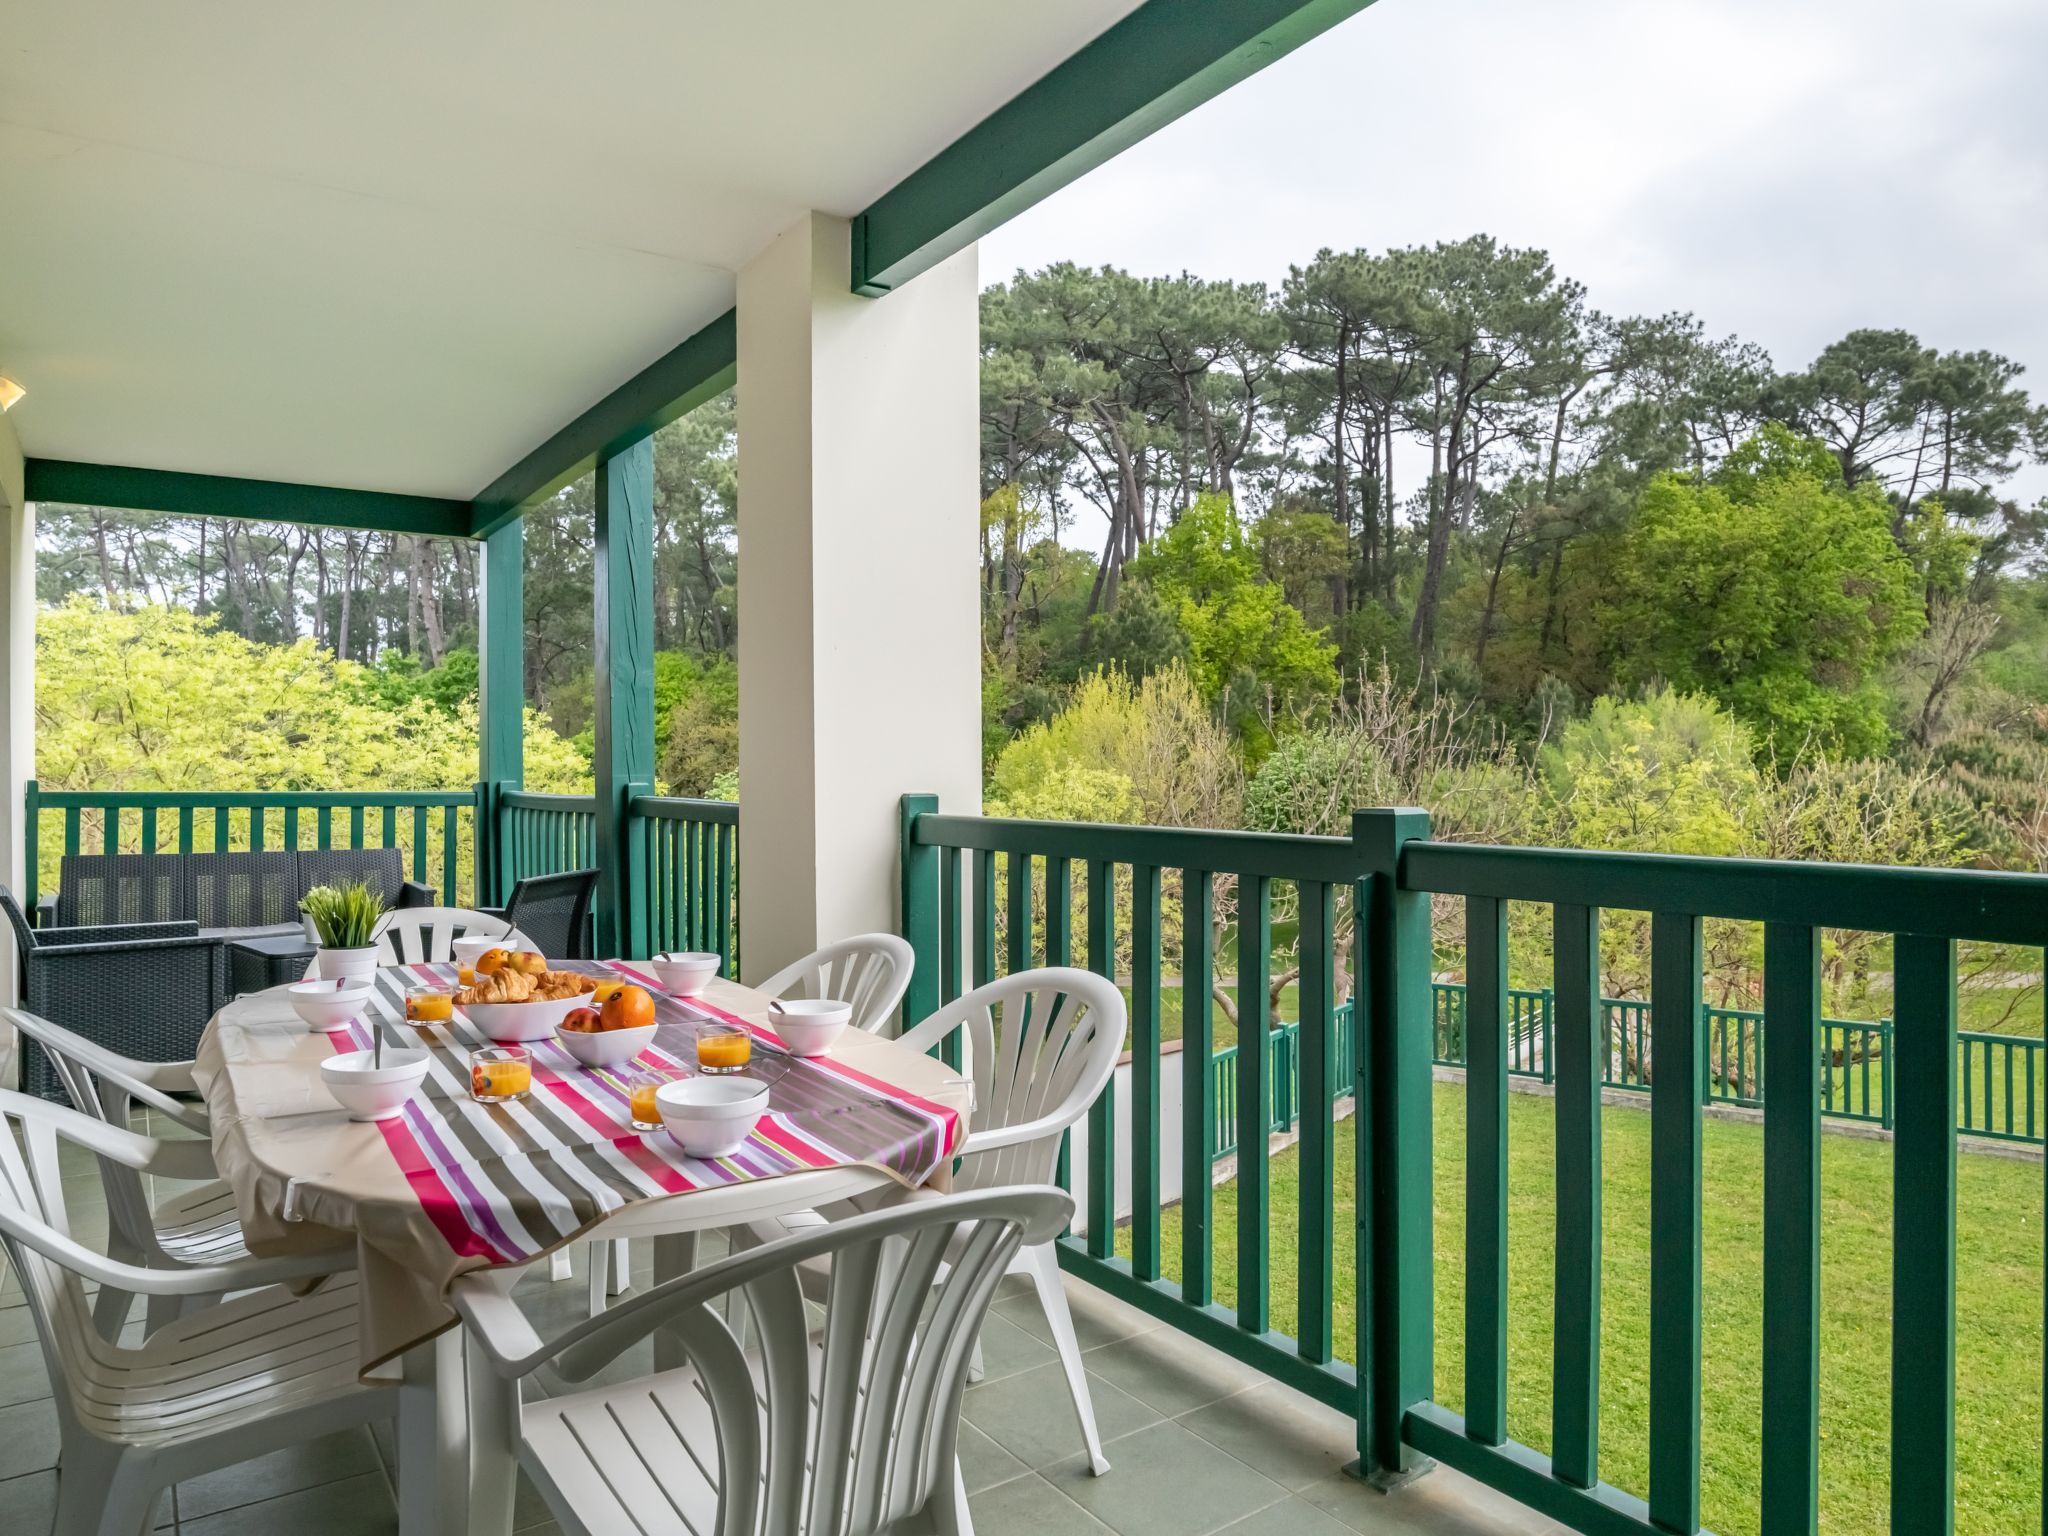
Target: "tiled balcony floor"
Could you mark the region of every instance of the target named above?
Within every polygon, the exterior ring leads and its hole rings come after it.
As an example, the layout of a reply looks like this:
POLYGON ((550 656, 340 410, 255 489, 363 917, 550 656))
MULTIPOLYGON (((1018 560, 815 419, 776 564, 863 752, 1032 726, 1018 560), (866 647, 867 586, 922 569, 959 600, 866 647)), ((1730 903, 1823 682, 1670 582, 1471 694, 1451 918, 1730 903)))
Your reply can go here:
MULTIPOLYGON (((1549 1536, 1562 1528, 1443 1468, 1388 1496, 1349 1480, 1340 1470, 1353 1454, 1350 1422, 1072 1279, 1067 1289, 1087 1358, 1110 1473, 1089 1476, 1056 1357, 1035 1303, 1018 1281, 1000 1298, 983 1338, 987 1377, 967 1392, 961 1457, 979 1536, 1202 1536, 1340 1536, 1349 1531, 1405 1536, 1549 1536)), ((182 1484, 160 1509, 159 1528, 197 1536, 366 1536, 395 1530, 389 1435, 384 1430, 335 1436, 182 1484)), ((0 1286, 0 1530, 11 1536, 44 1536, 51 1528, 56 1486, 57 1429, 41 1355, 17 1280, 10 1274, 0 1286)), ((544 1333, 581 1316, 584 1287, 580 1278, 555 1285, 538 1273, 517 1294, 544 1333)), ((83 1171, 68 1187, 81 1237, 97 1240, 103 1215, 96 1176, 83 1171)), ((540 1499, 523 1486, 518 1524, 522 1532, 553 1530, 540 1499)), ((614 1369, 626 1376, 648 1368, 629 1358, 614 1369)))

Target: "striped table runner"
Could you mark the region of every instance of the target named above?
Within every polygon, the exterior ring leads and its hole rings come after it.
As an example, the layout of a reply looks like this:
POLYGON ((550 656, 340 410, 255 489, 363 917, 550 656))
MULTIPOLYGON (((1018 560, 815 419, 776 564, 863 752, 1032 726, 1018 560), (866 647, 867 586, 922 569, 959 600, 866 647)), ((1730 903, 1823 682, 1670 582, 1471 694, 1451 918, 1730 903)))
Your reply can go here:
POLYGON ((554 1039, 533 1045, 534 1087, 525 1101, 487 1106, 470 1099, 468 1052, 490 1042, 459 1013, 451 1025, 412 1025, 403 1020, 403 991, 422 980, 453 983, 454 967, 429 965, 382 969, 369 1015, 328 1033, 335 1052, 370 1048, 373 1028, 382 1031, 386 1047, 426 1047, 432 1056, 426 1083, 401 1116, 376 1125, 423 1210, 457 1257, 496 1265, 525 1263, 583 1231, 609 1212, 639 1200, 814 1168, 866 1165, 880 1168, 910 1186, 922 1185, 966 1136, 963 1115, 831 1058, 799 1059, 769 1030, 695 999, 675 999, 629 963, 562 963, 562 968, 635 981, 654 996, 659 1031, 653 1047, 617 1069, 585 1069, 554 1039), (722 1159, 693 1159, 666 1132, 640 1133, 630 1128, 625 1077, 640 1066, 694 1073, 694 1039, 700 1025, 711 1020, 748 1026, 756 1042, 750 1076, 769 1085, 770 1107, 738 1152, 722 1159))

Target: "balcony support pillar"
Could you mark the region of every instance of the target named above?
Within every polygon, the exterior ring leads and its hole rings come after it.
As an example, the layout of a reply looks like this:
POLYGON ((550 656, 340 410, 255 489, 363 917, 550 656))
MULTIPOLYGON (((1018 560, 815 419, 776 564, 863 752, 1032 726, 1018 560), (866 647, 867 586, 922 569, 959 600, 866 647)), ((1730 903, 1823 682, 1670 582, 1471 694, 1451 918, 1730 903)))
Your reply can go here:
POLYGON ((653 444, 646 437, 597 465, 594 527, 595 687, 594 747, 597 859, 601 873, 594 912, 596 953, 602 956, 644 956, 647 924, 646 875, 631 843, 627 806, 634 793, 652 793, 655 770, 653 673, 654 627, 653 444))
MULTIPOLYGON (((15 432, 4 416, 0 416, 0 772, 0 880, 18 895, 25 910, 33 913, 37 894, 24 888, 26 840, 35 833, 26 818, 26 786, 34 774, 34 712, 35 542, 33 510, 26 501, 24 460, 15 432)), ((11 1002, 20 995, 14 945, 0 946, 0 996, 11 1002)), ((0 1086, 13 1086, 17 1072, 14 1041, 0 1037, 0 1086)))
POLYGON ((743 977, 751 982, 828 940, 874 929, 899 930, 899 797, 910 789, 935 791, 944 810, 973 813, 980 805, 980 619, 978 603, 978 282, 972 247, 876 302, 848 293, 849 222, 811 213, 742 269, 738 281, 739 442, 745 477, 740 506, 739 618, 743 977))
POLYGON ((523 628, 523 518, 516 517, 482 539, 479 654, 479 779, 475 832, 477 901, 481 905, 499 905, 508 900, 515 877, 501 842, 500 796, 522 787, 524 679, 523 628))

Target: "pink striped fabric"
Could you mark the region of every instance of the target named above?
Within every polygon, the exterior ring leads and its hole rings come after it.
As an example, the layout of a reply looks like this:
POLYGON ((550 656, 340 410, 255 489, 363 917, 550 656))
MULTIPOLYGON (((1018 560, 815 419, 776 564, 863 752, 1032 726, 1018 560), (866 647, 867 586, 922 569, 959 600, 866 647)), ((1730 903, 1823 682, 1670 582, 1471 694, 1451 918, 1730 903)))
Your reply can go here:
POLYGON ((645 984, 655 1001, 659 1031, 652 1047, 619 1069, 585 1069, 554 1039, 532 1046, 536 1083, 524 1102, 482 1105, 469 1098, 468 1052, 489 1042, 459 1013, 450 1025, 418 1026, 403 1021, 403 990, 420 979, 452 982, 451 966, 385 968, 367 1016, 328 1033, 336 1052, 369 1048, 377 1028, 388 1046, 426 1047, 432 1057, 426 1083, 399 1118, 379 1123, 387 1147, 430 1220, 455 1254, 495 1264, 524 1263, 578 1234, 608 1213, 634 1201, 807 1169, 863 1165, 880 1168, 911 1187, 925 1182, 956 1150, 967 1131, 962 1114, 831 1060, 795 1058, 772 1032, 696 1000, 674 999, 629 964, 584 963, 568 967, 645 984), (755 1034, 755 1059, 749 1075, 768 1084, 771 1106, 740 1149, 727 1159, 689 1158, 667 1133, 631 1129, 625 1078, 638 1066, 659 1066, 683 1075, 695 1071, 695 1033, 709 1020, 742 1024, 755 1034))

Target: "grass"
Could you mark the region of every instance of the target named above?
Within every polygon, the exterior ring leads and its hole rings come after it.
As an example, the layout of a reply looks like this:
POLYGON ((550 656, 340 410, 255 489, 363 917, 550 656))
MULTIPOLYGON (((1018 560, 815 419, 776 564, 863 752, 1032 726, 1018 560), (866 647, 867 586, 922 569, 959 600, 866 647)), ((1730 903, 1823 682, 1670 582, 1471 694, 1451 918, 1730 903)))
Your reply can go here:
MULTIPOLYGON (((2038 1533, 2041 1505, 2043 1173, 2039 1164, 1967 1154, 1958 1160, 1958 1532, 2038 1533)), ((1890 1145, 1831 1135, 1822 1142, 1822 1531, 1882 1531, 1889 1521, 1890 1145)), ((1705 1125, 1703 1480, 1703 1521, 1724 1536, 1758 1531, 1761 1346, 1762 1137, 1755 1125, 1710 1121, 1705 1125)), ((1603 1115, 1602 1476, 1640 1495, 1647 1487, 1649 1114, 1615 1107, 1603 1115)), ((1509 1431, 1540 1451, 1548 1447, 1554 1237, 1552 1100, 1510 1095, 1509 1431)), ((1462 1404, 1464 1093, 1456 1084, 1435 1088, 1436 1395, 1448 1407, 1462 1404)), ((1295 1332, 1299 1154, 1291 1150, 1270 1160, 1273 1327, 1295 1332)), ((1234 1305, 1236 1185, 1216 1189, 1215 1287, 1219 1301, 1234 1305)), ((1356 1358, 1350 1244, 1339 1242, 1334 1330, 1339 1355, 1356 1358)), ((1348 1233, 1354 1214, 1349 1158, 1337 1158, 1336 1231, 1348 1233)), ((1180 1274, 1179 1212, 1161 1216, 1164 1273, 1180 1274)))

